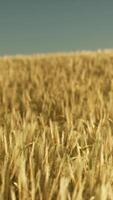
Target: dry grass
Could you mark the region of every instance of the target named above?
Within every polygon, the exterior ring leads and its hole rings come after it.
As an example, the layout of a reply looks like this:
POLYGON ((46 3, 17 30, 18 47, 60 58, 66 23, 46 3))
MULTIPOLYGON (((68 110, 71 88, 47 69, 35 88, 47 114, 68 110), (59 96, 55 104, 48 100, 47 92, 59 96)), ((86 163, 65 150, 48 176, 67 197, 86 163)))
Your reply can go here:
POLYGON ((102 52, 86 53, 84 52, 80 54, 56 55, 24 57, 8 57, 0 58, 0 196, 0 200, 78 200, 113 200, 113 52, 102 52))

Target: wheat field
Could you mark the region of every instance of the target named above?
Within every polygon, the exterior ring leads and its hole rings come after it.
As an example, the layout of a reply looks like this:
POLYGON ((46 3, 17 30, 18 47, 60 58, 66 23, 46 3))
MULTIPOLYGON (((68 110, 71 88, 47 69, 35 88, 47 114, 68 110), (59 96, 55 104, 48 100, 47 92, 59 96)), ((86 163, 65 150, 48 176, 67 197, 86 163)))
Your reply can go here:
POLYGON ((97 52, 85 52, 65 54, 56 54, 25 56, 6 56, 0 58, 0 200, 113 200, 113 51, 99 51, 97 52))

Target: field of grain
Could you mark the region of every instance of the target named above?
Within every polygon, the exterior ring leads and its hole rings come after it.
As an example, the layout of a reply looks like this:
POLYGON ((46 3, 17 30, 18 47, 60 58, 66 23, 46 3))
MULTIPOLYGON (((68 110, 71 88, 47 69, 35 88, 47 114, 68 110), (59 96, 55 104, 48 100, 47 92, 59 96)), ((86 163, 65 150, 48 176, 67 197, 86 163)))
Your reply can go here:
POLYGON ((113 200, 113 52, 99 52, 86 52, 66 54, 62 54, 35 56, 0 57, 0 61, 0 200, 113 200))

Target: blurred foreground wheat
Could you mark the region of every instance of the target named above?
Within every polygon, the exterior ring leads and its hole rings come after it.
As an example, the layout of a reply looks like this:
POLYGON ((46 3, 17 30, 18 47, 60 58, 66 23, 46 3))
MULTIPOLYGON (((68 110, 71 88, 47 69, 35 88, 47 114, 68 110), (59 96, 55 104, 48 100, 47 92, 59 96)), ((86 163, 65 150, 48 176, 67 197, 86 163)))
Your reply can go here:
POLYGON ((102 52, 86 53, 82 53, 41 56, 11 57, 6 57, 0 58, 0 200, 83 200, 113 200, 113 52, 102 52))

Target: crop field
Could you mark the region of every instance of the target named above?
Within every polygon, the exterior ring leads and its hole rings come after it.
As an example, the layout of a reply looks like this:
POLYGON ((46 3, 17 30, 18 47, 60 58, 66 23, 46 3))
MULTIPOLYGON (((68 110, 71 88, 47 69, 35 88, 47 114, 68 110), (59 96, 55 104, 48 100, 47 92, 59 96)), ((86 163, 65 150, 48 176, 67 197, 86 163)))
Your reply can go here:
POLYGON ((85 52, 65 54, 65 53, 42 55, 1 57, 0 60, 0 200, 113 200, 113 52, 105 51, 98 51, 96 52, 85 52))

